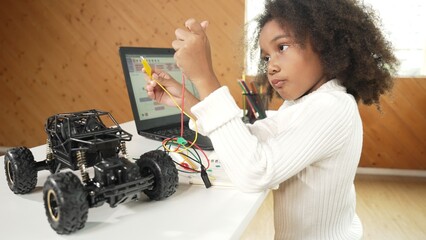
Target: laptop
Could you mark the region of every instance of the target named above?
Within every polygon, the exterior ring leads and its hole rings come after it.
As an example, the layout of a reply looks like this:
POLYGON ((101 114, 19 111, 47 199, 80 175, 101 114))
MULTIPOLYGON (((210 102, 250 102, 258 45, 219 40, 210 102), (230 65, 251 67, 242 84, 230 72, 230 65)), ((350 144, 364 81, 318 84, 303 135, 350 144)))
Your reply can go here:
MULTIPOLYGON (((138 134, 147 138, 161 141, 165 139, 177 137, 181 135, 181 111, 176 107, 172 107, 160 104, 149 98, 145 89, 146 82, 145 75, 142 71, 143 67, 141 61, 142 56, 148 61, 152 68, 160 69, 166 72, 179 82, 182 82, 182 74, 174 60, 174 48, 157 48, 135 47, 120 47, 119 52, 129 97, 136 126, 138 134)), ((204 150, 213 150, 212 143, 208 137, 198 134, 196 144, 204 150)), ((192 142, 195 138, 195 132, 188 128, 189 117, 184 116, 184 130, 183 137, 187 140, 192 142)), ((197 97, 200 96, 192 82, 186 79, 184 84, 188 90, 197 97)))

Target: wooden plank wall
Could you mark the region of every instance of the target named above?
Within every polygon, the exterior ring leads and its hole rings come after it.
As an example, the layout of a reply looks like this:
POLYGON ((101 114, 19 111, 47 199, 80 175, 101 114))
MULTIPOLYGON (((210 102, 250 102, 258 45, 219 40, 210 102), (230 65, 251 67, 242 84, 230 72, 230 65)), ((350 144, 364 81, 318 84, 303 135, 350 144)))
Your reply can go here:
POLYGON ((391 94, 382 98, 381 103, 382 109, 380 113, 375 107, 367 107, 360 104, 360 112, 363 120, 364 132, 364 142, 360 165, 364 167, 399 168, 400 169, 419 169, 426 170, 426 78, 400 78, 397 81, 391 94))
MULTIPOLYGON (((185 0, 153 0, 149 1, 113 0, 70 0, 66 1, 48 0, 33 1, 29 0, 3 0, 0 9, 0 76, 1 80, 0 95, 1 110, 0 119, 0 146, 26 145, 32 147, 46 142, 43 125, 47 117, 56 113, 76 111, 94 108, 110 111, 119 122, 133 120, 118 53, 119 46, 171 47, 175 29, 183 26, 185 20, 191 17, 200 20, 206 19, 211 22, 207 32, 211 37, 214 66, 217 73, 223 80, 233 80, 242 75, 243 53, 237 46, 243 46, 244 0, 209 0, 205 1, 185 0)), ((236 91, 239 86, 235 83, 231 87, 236 91)))
MULTIPOLYGON (((214 67, 222 83, 229 86, 233 95, 240 105, 240 91, 234 80, 240 77, 243 70, 243 46, 244 0, 207 0, 203 1, 183 0, 132 1, 128 0, 79 0, 67 1, 45 0, 40 1, 22 0, 3 0, 0 9, 0 103, 2 112, 0 114, 0 146, 25 145, 31 147, 45 143, 45 135, 43 125, 47 117, 56 113, 96 108, 112 112, 119 122, 132 121, 132 116, 118 54, 118 46, 170 47, 176 27, 182 27, 186 18, 206 19, 210 21, 208 32, 212 46, 214 67)), ((425 98, 426 79, 401 79, 395 88, 394 95, 383 100, 383 114, 378 113, 374 107, 360 106, 365 128, 364 147, 360 166, 411 169, 426 169, 426 159, 425 154, 426 142, 425 131, 426 127, 425 98)), ((276 109, 281 102, 275 99, 270 109, 276 109)))

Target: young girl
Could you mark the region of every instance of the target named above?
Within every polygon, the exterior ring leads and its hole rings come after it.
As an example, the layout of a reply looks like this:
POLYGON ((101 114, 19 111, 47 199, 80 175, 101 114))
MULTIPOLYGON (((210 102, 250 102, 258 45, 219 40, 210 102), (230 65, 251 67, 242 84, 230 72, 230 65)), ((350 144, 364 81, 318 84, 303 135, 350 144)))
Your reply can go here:
MULTIPOLYGON (((258 80, 269 82, 271 88, 286 101, 273 116, 257 121, 252 125, 243 124, 240 111, 226 86, 220 86, 212 67, 209 43, 205 33, 207 22, 198 23, 192 18, 185 23, 186 29, 176 29, 176 39, 172 44, 176 51, 175 60, 184 73, 196 86, 200 94, 200 100, 185 92, 185 110, 195 118, 199 132, 210 137, 219 158, 231 180, 243 191, 259 191, 280 186, 274 192, 275 239, 360 239, 362 235, 362 225, 355 212, 356 198, 353 183, 362 148, 362 125, 356 102, 379 105, 379 96, 392 88, 392 78, 397 62, 389 46, 376 26, 372 11, 353 0, 267 0, 265 11, 258 18, 258 33, 256 38, 261 54, 261 63, 258 80)), ((157 80, 180 102, 182 97, 180 85, 163 72, 155 71, 152 78, 156 79, 147 85, 148 96, 161 103, 173 105, 169 97, 158 85, 157 80)))

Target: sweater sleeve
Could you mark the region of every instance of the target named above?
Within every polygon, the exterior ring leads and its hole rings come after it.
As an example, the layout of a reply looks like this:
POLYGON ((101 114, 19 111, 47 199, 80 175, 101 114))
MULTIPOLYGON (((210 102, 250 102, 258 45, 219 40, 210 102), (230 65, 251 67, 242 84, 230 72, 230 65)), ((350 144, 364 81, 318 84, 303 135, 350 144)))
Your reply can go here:
POLYGON ((247 192, 262 191, 275 186, 295 175, 309 165, 326 158, 341 147, 350 132, 355 102, 344 93, 315 92, 305 97, 298 103, 281 109, 272 117, 257 121, 252 125, 247 125, 242 122, 239 109, 226 87, 221 87, 191 109, 193 114, 197 117, 198 130, 211 138, 216 152, 226 172, 233 183, 242 190, 247 192))

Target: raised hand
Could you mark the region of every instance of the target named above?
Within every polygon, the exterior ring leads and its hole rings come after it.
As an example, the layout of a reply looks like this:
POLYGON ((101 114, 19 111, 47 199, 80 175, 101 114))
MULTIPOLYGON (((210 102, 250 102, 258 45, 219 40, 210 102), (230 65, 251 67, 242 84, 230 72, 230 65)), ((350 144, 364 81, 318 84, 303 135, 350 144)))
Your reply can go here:
POLYGON ((174 57, 177 65, 182 71, 195 85, 200 94, 201 100, 214 90, 220 87, 220 85, 213 70, 211 58, 210 45, 205 31, 208 25, 207 20, 200 23, 194 19, 190 19, 185 22, 185 28, 180 28, 175 31, 176 39, 171 43, 176 52, 174 57))

